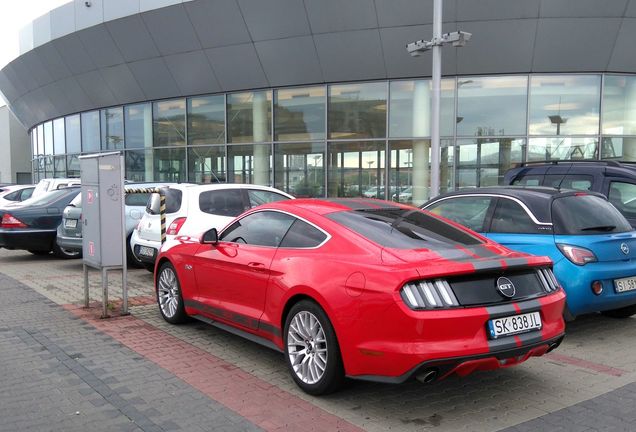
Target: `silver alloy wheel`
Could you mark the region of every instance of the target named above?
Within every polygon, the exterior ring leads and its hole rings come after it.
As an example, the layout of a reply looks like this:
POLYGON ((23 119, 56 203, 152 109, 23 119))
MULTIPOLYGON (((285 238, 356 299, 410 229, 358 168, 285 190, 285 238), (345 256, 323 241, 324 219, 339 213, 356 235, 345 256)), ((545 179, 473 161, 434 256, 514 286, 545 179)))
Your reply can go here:
POLYGON ((164 315, 169 318, 174 317, 177 312, 179 297, 179 288, 176 276, 172 268, 166 267, 161 273, 159 279, 158 293, 159 305, 164 315))
POLYGON ((297 377, 303 382, 307 384, 316 384, 323 376, 327 367, 328 349, 327 342, 323 328, 316 316, 307 311, 299 311, 292 319, 289 325, 287 337, 288 353, 291 365, 297 377))

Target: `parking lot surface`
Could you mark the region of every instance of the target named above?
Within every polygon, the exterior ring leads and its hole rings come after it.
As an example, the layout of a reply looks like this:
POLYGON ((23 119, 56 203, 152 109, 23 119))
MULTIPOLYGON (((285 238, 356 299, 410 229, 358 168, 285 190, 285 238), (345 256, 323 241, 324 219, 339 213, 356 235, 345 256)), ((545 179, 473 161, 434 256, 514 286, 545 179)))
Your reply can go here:
MULTIPOLYGON (((454 377, 428 386, 413 382, 397 386, 352 381, 342 392, 316 399, 301 392, 290 377, 281 354, 199 322, 174 327, 163 321, 154 302, 152 275, 144 270, 129 270, 131 316, 117 317, 121 292, 116 272, 111 273, 110 308, 113 318, 101 320, 99 304, 87 310, 81 307, 83 288, 81 260, 62 261, 52 257, 37 257, 26 252, 0 250, 0 360, 0 431, 31 430, 185 430, 305 430, 434 431, 636 430, 636 319, 617 320, 595 315, 581 317, 569 324, 566 338, 559 350, 510 369, 478 373, 465 378, 454 377)), ((91 271, 91 300, 97 303, 100 293, 99 274, 91 271)))

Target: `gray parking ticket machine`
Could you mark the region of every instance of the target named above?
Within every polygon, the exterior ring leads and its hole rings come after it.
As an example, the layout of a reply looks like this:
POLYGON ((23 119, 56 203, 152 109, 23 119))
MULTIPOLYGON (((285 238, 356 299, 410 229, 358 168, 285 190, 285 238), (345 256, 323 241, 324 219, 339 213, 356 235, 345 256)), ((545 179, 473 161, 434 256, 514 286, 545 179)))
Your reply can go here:
POLYGON ((124 177, 123 172, 124 162, 123 155, 119 152, 113 152, 80 156, 82 208, 82 228, 85 307, 89 307, 88 267, 101 270, 102 278, 102 318, 108 317, 108 270, 122 269, 122 295, 123 299, 122 314, 127 314, 127 278, 125 232, 124 193, 124 177))

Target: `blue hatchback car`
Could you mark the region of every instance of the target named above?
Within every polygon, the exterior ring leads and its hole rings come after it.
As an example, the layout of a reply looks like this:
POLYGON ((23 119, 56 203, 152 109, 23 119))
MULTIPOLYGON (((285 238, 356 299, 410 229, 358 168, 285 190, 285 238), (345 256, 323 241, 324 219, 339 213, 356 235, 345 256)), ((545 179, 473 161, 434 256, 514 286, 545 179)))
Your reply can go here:
POLYGON ((626 318, 636 313, 636 233, 622 214, 601 195, 593 192, 566 191, 550 188, 491 187, 457 191, 439 196, 424 204, 422 208, 457 222, 511 249, 537 255, 547 255, 554 261, 554 274, 567 293, 566 318, 572 318, 580 314, 599 312, 616 318, 626 318))

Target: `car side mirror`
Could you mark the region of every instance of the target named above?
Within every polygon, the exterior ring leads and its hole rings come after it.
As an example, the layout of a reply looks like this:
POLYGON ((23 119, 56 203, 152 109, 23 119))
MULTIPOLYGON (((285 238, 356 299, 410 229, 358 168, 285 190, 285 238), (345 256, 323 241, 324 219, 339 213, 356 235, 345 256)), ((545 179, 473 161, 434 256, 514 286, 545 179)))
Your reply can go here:
POLYGON ((203 244, 214 244, 218 243, 218 233, 216 229, 217 228, 212 228, 204 233, 201 238, 200 243, 203 244))

